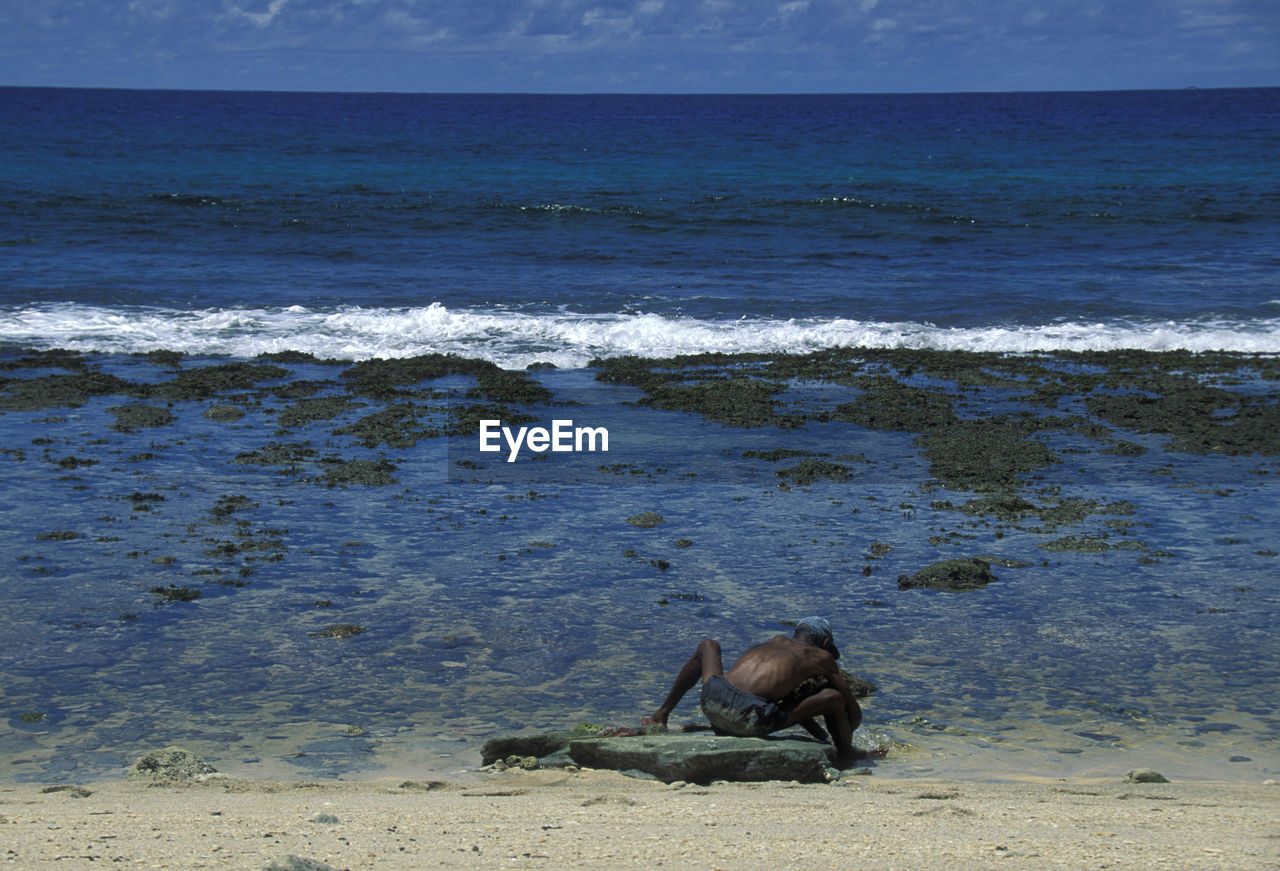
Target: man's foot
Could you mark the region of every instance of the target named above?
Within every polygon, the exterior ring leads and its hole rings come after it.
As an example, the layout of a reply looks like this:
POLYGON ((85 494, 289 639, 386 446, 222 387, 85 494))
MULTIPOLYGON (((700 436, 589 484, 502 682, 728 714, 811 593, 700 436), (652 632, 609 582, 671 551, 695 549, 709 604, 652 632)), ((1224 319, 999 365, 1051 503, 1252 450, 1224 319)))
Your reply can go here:
POLYGON ((861 757, 856 751, 849 753, 837 753, 835 763, 835 767, 840 770, 846 770, 856 767, 861 757))

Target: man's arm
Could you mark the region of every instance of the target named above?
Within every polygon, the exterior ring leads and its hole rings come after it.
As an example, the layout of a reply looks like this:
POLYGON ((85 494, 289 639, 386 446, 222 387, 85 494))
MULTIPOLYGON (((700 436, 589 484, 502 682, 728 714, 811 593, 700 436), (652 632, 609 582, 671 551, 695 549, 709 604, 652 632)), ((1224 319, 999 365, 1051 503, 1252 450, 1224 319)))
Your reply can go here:
POLYGON ((723 673, 720 645, 712 639, 704 639, 681 669, 663 702, 653 715, 642 720, 642 725, 667 728, 669 716, 683 696, 700 681, 723 673))

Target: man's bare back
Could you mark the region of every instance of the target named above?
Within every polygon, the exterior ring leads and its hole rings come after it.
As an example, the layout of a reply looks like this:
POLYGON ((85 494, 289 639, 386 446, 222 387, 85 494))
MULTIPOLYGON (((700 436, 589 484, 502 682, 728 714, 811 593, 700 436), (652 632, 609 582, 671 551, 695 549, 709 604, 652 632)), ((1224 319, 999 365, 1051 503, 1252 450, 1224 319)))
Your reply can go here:
POLYGON ((779 635, 744 652, 724 675, 731 684, 739 689, 767 699, 782 700, 804 680, 815 675, 833 676, 838 670, 834 658, 826 651, 790 637, 779 635))

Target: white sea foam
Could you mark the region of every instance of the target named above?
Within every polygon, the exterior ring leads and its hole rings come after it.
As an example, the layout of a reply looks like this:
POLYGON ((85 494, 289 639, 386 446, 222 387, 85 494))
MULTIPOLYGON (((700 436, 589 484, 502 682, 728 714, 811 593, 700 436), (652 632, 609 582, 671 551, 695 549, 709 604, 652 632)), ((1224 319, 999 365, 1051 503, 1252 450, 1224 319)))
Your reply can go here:
POLYGON ((564 368, 582 366, 593 357, 628 355, 660 357, 707 352, 804 352, 833 347, 907 348, 1007 352, 1133 349, 1280 353, 1280 319, 1083 323, 941 327, 926 323, 804 319, 776 320, 752 318, 719 321, 649 314, 527 313, 495 310, 451 309, 434 302, 426 307, 311 310, 303 307, 185 311, 158 308, 47 304, 0 308, 0 342, 27 347, 127 353, 169 349, 195 354, 242 357, 287 350, 309 352, 319 357, 357 360, 438 352, 488 359, 514 369, 541 360, 564 368))

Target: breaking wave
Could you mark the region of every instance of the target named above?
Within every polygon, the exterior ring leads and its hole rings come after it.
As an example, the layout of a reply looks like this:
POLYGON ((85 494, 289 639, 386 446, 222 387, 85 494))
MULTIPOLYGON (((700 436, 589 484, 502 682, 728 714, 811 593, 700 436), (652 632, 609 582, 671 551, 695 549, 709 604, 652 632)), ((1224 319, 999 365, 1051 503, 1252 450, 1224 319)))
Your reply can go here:
POLYGON ((482 358, 516 369, 534 362, 549 362, 564 369, 584 366, 591 358, 627 355, 660 357, 707 352, 803 353, 831 347, 906 348, 1010 353, 1130 349, 1280 353, 1280 318, 1249 320, 1066 322, 1037 325, 938 326, 916 322, 885 322, 845 319, 768 319, 710 320, 641 313, 593 314, 562 312, 540 314, 498 310, 451 309, 439 303, 409 308, 288 308, 178 310, 150 307, 108 307, 66 303, 0 307, 0 343, 27 348, 129 353, 168 349, 199 355, 246 358, 287 350, 307 352, 319 357, 352 360, 404 357, 434 352, 482 358))

